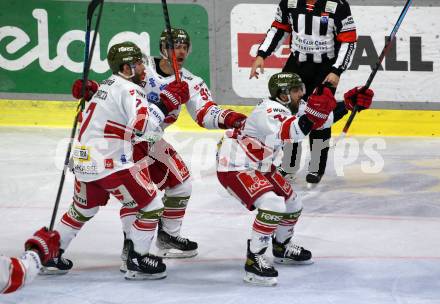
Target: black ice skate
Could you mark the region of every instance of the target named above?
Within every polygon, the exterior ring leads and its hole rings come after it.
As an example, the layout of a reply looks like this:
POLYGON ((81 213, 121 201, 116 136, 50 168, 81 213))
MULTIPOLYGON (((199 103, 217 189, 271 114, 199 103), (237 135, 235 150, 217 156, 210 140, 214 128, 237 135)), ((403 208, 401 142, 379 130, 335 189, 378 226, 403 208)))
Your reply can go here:
POLYGON ((69 271, 73 266, 73 262, 70 260, 63 257, 62 258, 62 254, 65 252, 61 249, 60 249, 58 257, 55 258, 50 260, 46 263, 43 266, 40 270, 39 274, 42 275, 60 275, 68 273, 69 271))
POLYGON ((250 250, 250 240, 248 240, 247 253, 247 259, 245 265, 245 271, 246 273, 244 279, 245 282, 252 284, 264 286, 275 286, 277 283, 278 272, 270 263, 266 258, 264 254, 267 248, 263 248, 260 252, 256 253, 252 253, 250 250))
POLYGON ((125 239, 125 235, 124 234, 124 239, 123 248, 121 254, 122 265, 120 266, 120 270, 123 274, 124 273, 127 271, 127 264, 128 252, 130 245, 132 248, 133 244, 132 241, 128 239, 125 239))
POLYGON ((125 275, 125 279, 130 280, 149 280, 162 279, 166 277, 166 266, 160 257, 147 253, 148 254, 141 255, 134 251, 132 242, 128 244, 127 269, 125 275))
POLYGON ((309 189, 312 188, 316 187, 319 182, 321 181, 323 174, 324 176, 323 172, 322 174, 318 172, 309 172, 306 176, 306 182, 309 184, 307 185, 309 189))
POLYGON ((291 238, 287 239, 284 243, 277 242, 275 238, 276 237, 272 237, 272 250, 274 257, 274 263, 285 264, 307 265, 313 263, 311 251, 307 250, 302 247, 296 245, 291 242, 291 238))
POLYGON ((158 229, 158 233, 156 243, 158 250, 157 255, 164 258, 188 258, 196 256, 198 253, 198 244, 186 238, 179 236, 173 236, 169 234, 163 230, 161 222, 159 221, 158 229))

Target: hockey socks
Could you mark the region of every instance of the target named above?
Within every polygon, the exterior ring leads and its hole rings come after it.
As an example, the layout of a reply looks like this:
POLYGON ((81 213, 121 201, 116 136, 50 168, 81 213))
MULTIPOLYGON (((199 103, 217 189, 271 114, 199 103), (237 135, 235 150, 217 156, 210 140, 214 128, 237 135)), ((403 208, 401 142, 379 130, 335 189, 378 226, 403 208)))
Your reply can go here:
POLYGON ((195 242, 181 236, 180 237, 180 232, 183 219, 190 196, 169 196, 165 195, 162 199, 164 206, 164 211, 161 219, 159 225, 157 240, 156 245, 158 248, 158 256, 166 258, 187 258, 196 256, 198 253, 198 244, 195 242))

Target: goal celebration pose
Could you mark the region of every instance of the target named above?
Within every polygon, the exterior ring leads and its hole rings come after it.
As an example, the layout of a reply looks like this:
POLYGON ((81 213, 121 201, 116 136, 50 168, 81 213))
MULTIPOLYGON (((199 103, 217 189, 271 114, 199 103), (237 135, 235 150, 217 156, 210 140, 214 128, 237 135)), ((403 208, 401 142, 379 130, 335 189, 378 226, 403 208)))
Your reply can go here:
MULTIPOLYGON (((282 72, 272 76, 268 82, 270 97, 261 101, 250 114, 242 128, 227 130, 220 143, 217 158, 217 176, 221 184, 248 209, 258 211, 252 226, 251 237, 248 241, 244 280, 249 283, 272 286, 277 283, 278 272, 264 256, 272 238, 272 251, 276 263, 291 264, 308 264, 312 262, 311 252, 293 243, 294 228, 302 211, 302 200, 289 183, 275 168, 280 159, 284 142, 300 142, 312 130, 320 128, 325 124, 331 124, 342 117, 334 112, 338 105, 330 89, 326 87, 321 87, 315 90, 306 103, 300 100, 304 94, 304 85, 300 77, 295 73, 282 72), (292 109, 300 107, 300 103, 305 104, 295 117, 292 113, 292 109)), ((356 103, 363 109, 368 108, 372 101, 373 93, 370 89, 363 93, 359 88, 354 88, 344 95, 344 103, 350 111, 356 103)))

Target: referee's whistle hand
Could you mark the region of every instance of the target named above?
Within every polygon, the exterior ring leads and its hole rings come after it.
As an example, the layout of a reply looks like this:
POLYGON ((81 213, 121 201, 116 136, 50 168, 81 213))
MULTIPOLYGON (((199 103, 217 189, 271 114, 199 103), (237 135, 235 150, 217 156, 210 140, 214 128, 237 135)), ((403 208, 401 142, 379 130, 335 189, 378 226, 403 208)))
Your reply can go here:
POLYGON ((259 74, 257 71, 258 68, 260 68, 260 71, 263 75, 264 73, 264 58, 260 56, 257 56, 254 61, 252 65, 249 79, 251 79, 254 77, 258 79, 259 74))
POLYGON ((324 83, 328 82, 329 83, 334 87, 336 88, 338 85, 340 77, 334 73, 329 73, 326 77, 323 82, 324 83))

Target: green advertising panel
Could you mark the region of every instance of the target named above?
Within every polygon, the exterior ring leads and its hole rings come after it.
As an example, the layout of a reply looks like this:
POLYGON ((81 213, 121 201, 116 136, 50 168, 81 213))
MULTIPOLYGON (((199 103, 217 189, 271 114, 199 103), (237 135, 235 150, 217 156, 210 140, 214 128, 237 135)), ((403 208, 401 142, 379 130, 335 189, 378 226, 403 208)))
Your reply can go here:
MULTIPOLYGON (((73 79, 81 78, 83 66, 87 2, 38 0, 0 0, 0 92, 23 93, 42 93, 69 94, 73 79)), ((111 75, 105 57, 111 45, 128 40, 138 44, 147 55, 159 56, 159 37, 165 27, 161 4, 105 2, 89 79, 101 80, 111 75)), ((209 59, 208 20, 207 13, 202 6, 195 4, 169 4, 169 11, 171 22, 174 27, 182 27, 188 31, 192 42, 192 52, 184 66, 209 83, 209 59)))

